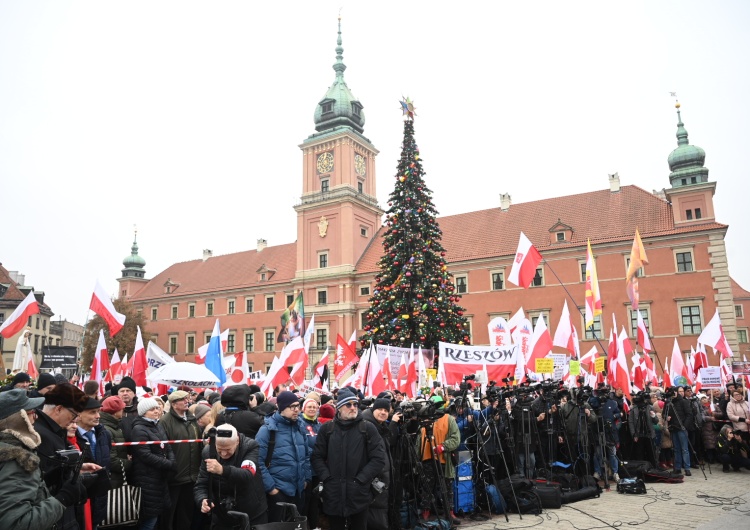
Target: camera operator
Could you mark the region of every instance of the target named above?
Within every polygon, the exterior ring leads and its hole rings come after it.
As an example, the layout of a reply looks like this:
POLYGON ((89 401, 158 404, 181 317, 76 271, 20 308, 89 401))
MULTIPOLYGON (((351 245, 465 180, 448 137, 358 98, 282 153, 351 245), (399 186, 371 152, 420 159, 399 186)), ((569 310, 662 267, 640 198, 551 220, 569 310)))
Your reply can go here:
POLYGON ((530 479, 534 477, 536 465, 535 451, 537 450, 538 438, 537 424, 545 419, 546 413, 541 407, 535 404, 535 396, 530 387, 521 387, 516 403, 512 406, 507 402, 506 407, 510 412, 510 418, 515 435, 516 457, 517 472, 530 479))
POLYGON ((532 408, 540 413, 537 417, 537 431, 539 435, 540 453, 545 463, 550 464, 557 460, 557 450, 558 444, 562 442, 558 403, 559 401, 559 391, 552 391, 557 385, 544 383, 537 397, 532 404, 532 408))
POLYGON ((622 419, 622 415, 615 392, 610 393, 605 389, 596 391, 599 395, 590 399, 589 403, 598 401, 597 414, 597 432, 599 436, 595 442, 594 457, 594 476, 598 481, 607 470, 603 466, 603 454, 606 454, 606 458, 612 472, 613 481, 619 481, 618 468, 618 461, 616 453, 620 443, 619 430, 619 425, 622 419), (601 434, 604 434, 602 444, 601 434))
POLYGON ((644 391, 638 393, 633 396, 633 406, 629 413, 629 428, 634 444, 633 450, 635 459, 649 461, 654 468, 657 464, 657 458, 654 441, 656 434, 655 427, 658 423, 657 415, 651 404, 651 395, 644 391))
MULTIPOLYGON (((490 387, 483 401, 488 403, 471 421, 477 431, 478 435, 475 439, 478 451, 482 446, 488 460, 486 464, 491 467, 496 477, 504 477, 506 473, 502 462, 504 449, 503 444, 507 444, 507 430, 510 419, 510 413, 503 404, 503 398, 499 391, 490 387)), ((490 482, 490 477, 485 477, 486 482, 490 482)), ((512 450, 508 450, 510 455, 514 454, 512 450)), ((483 455, 480 450, 477 456, 483 455)), ((511 466, 515 465, 511 461, 511 466)))
POLYGON ((692 413, 692 409, 689 402, 685 398, 685 391, 684 387, 680 386, 679 387, 667 389, 667 401, 665 405, 665 413, 671 434, 675 456, 674 463, 674 469, 677 473, 681 468, 686 476, 691 476, 690 465, 690 451, 688 443, 688 439, 687 426, 693 423, 692 413))
POLYGON ((573 471, 580 476, 587 475, 589 463, 587 459, 590 453, 589 432, 589 427, 597 422, 597 416, 588 401, 591 396, 591 387, 579 387, 574 395, 567 393, 562 393, 560 397, 561 409, 561 415, 569 452, 570 462, 573 466, 573 471))
POLYGON ((241 523, 226 512, 235 511, 244 513, 248 516, 250 525, 267 523, 267 502, 262 480, 258 466, 259 451, 257 441, 237 432, 236 428, 230 424, 225 424, 209 431, 209 445, 203 448, 201 465, 194 491, 194 498, 202 513, 212 513, 212 527, 226 529, 241 528, 241 523))
POLYGON ((691 468, 699 468, 699 462, 703 460, 705 452, 703 446, 701 433, 702 433, 704 420, 700 400, 697 396, 695 396, 691 387, 687 386, 685 389, 685 398, 690 404, 692 412, 692 420, 691 424, 687 426, 689 445, 691 449, 691 468))

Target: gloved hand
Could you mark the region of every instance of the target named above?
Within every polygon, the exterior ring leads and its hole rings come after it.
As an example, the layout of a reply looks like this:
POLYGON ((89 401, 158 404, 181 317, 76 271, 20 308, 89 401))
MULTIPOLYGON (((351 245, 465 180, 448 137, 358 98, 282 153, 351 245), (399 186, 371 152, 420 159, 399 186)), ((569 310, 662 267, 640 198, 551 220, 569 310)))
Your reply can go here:
POLYGON ((68 481, 63 484, 61 488, 55 496, 55 498, 61 502, 64 506, 69 507, 79 504, 83 500, 87 498, 87 494, 86 489, 79 479, 74 482, 68 481))
POLYGON ((742 422, 741 423, 746 421, 747 420, 743 417, 738 417, 738 422, 742 422))
POLYGON ((435 449, 437 454, 441 454, 445 452, 445 450, 444 445, 440 444, 442 445, 437 445, 435 449))

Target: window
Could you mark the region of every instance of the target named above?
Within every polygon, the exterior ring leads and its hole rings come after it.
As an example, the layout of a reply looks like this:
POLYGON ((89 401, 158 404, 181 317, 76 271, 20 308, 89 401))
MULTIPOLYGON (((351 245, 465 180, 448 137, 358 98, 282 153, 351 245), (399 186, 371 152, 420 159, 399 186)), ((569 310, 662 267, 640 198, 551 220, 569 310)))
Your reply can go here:
MULTIPOLYGON (((601 315, 597 315, 594 319, 593 324, 590 328, 585 329, 585 340, 595 340, 595 338, 602 338, 602 332, 601 315)), ((583 325, 585 328, 585 321, 583 325)), ((585 320, 585 317, 582 318, 585 320)))
POLYGON ((737 318, 744 318, 744 315, 743 306, 740 304, 734 306, 735 316, 737 318))
POLYGON ((177 350, 177 342, 178 338, 175 336, 170 336, 169 341, 169 353, 173 355, 176 354, 177 350))
POLYGON ((456 276, 455 281, 456 293, 463 294, 467 292, 467 276, 456 276))
POLYGON ((153 321, 157 320, 157 309, 159 308, 153 307, 151 310, 151 320, 153 321))
POLYGON ((235 300, 229 300, 228 303, 228 311, 227 311, 229 315, 235 314, 235 300))
POLYGON ((693 271, 693 260, 691 250, 686 252, 677 252, 676 255, 677 272, 689 272, 693 271))
POLYGON ((195 337, 191 335, 187 336, 186 345, 186 353, 190 354, 195 353, 195 337))
POLYGON ((246 312, 248 313, 252 313, 254 310, 254 299, 246 299, 246 312))
POLYGON ((40 336, 39 335, 35 335, 34 338, 34 354, 38 354, 39 346, 39 340, 40 336))
POLYGON ((686 219, 688 220, 692 220, 693 218, 693 211, 689 209, 687 210, 686 211, 686 219))
POLYGON ((265 363, 265 374, 269 374, 268 373, 272 365, 271 363, 265 363))
POLYGON ((328 254, 327 252, 325 253, 320 253, 318 257, 319 257, 319 268, 324 268, 328 267, 328 254))
POLYGON ((638 311, 631 310, 629 311, 630 317, 630 337, 637 338, 638 312, 641 312, 641 317, 649 333, 651 333, 650 313, 647 307, 643 307, 641 304, 638 311))
POLYGON ((264 273, 261 273, 260 278, 261 281, 266 281, 267 279, 267 275, 264 271, 264 273))
POLYGON ((544 268, 541 267, 537 268, 531 285, 534 286, 543 286, 544 284, 543 269, 544 268))
POLYGON ((189 318, 194 318, 195 316, 195 304, 189 304, 188 307, 188 312, 189 318))
POLYGON ((227 338, 227 352, 234 353, 235 351, 235 333, 228 333, 227 338))
POLYGON ((502 290, 504 287, 504 272, 493 272, 491 275, 492 286, 492 290, 502 290))
POLYGON ((328 346, 328 329, 316 329, 316 349, 321 350, 325 350, 328 346))
POLYGON ((254 332, 245 332, 245 350, 246 352, 250 352, 254 351, 254 332))
POLYGON ((286 307, 287 307, 291 306, 294 301, 294 295, 292 294, 287 294, 286 297, 286 307))
POLYGON ((361 108, 360 107, 357 103, 353 102, 351 106, 352 106, 352 111, 354 115, 359 116, 360 116, 360 112, 361 108))
POLYGON ((178 315, 178 306, 172 306, 171 309, 171 318, 173 319, 177 319, 178 315))
POLYGON ((274 309, 274 299, 273 295, 267 295, 265 301, 266 299, 266 311, 273 311, 274 309))
POLYGON ((695 219, 701 219, 702 217, 701 209, 699 208, 695 208, 695 219))
POLYGON ((544 321, 547 325, 548 329, 550 327, 549 314, 545 311, 536 312, 529 311, 530 320, 533 326, 536 326, 538 320, 540 316, 544 316, 544 321))
POLYGON ((40 317, 37 317, 36 320, 36 329, 40 329, 40 317))
POLYGON ((559 242, 564 242, 565 240, 565 233, 563 232, 557 232, 556 235, 556 241, 559 242))
POLYGON ((323 104, 322 105, 322 111, 323 113, 327 113, 332 112, 332 108, 333 104, 332 102, 327 102, 323 104))
POLYGON ((680 311, 682 331, 682 335, 699 335, 702 329, 700 305, 685 305, 680 307, 680 311))
POLYGON ((362 237, 366 237, 368 236, 368 232, 367 228, 363 227, 360 227, 360 233, 362 237))
POLYGON ((206 309, 206 315, 209 316, 213 316, 214 312, 214 303, 212 302, 207 302, 206 309))
POLYGON ((42 327, 43 331, 46 331, 46 320, 42 320, 42 327))
POLYGON ((360 295, 363 296, 369 296, 370 294, 370 287, 368 286, 360 286, 360 295))
POLYGON ((579 261, 580 277, 580 281, 585 283, 586 279, 586 261, 579 261))
POLYGON ((738 342, 741 343, 747 343, 748 341, 748 330, 744 328, 739 328, 737 331, 738 342))
POLYGON ((326 305, 327 303, 327 290, 318 290, 317 293, 317 304, 320 305, 326 305))
POLYGON ((204 344, 208 344, 210 342, 211 334, 205 334, 204 338, 205 338, 204 344))
POLYGON ((268 352, 273 352, 274 350, 275 342, 274 331, 266 331, 264 336, 265 338, 265 351, 268 352))
POLYGON ((360 313, 360 329, 364 329, 366 326, 368 321, 367 316, 367 311, 363 311, 365 312, 360 313))
POLYGON ((321 192, 325 193, 330 191, 329 179, 322 179, 321 182, 321 192))
POLYGON ((28 318, 28 327, 31 327, 32 325, 33 318, 34 317, 30 316, 28 318))
POLYGON ((358 189, 358 193, 363 193, 363 184, 360 180, 357 184, 358 189))

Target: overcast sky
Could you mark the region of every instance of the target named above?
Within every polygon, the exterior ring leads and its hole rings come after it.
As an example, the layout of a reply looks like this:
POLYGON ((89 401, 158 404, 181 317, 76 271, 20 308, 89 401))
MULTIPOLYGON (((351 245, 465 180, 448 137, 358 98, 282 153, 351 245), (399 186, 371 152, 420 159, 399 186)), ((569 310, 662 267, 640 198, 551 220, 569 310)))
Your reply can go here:
POLYGON ((618 2, 538 1, 450 3, 389 1, 186 2, 36 1, 0 1, 0 183, 2 192, 0 260, 7 269, 25 273, 27 284, 43 291, 56 316, 83 324, 96 278, 113 294, 137 224, 140 249, 149 278, 176 262, 200 258, 205 247, 218 255, 251 249, 262 236, 272 246, 296 240, 295 204, 301 193, 301 142, 314 131, 313 112, 334 78, 337 15, 341 7, 346 82, 366 110, 365 134, 378 149, 378 200, 384 206, 392 186, 402 135, 400 96, 411 96, 417 108, 416 137, 440 215, 499 207, 499 193, 510 192, 514 203, 608 188, 607 173, 619 172, 622 185, 634 184, 649 191, 669 187, 667 157, 676 146, 676 115, 670 91, 677 91, 690 143, 705 148, 709 179, 717 182, 715 202, 718 221, 730 225, 727 240, 731 275, 750 290, 747 201, 750 164, 747 55, 750 48, 750 2, 618 2))

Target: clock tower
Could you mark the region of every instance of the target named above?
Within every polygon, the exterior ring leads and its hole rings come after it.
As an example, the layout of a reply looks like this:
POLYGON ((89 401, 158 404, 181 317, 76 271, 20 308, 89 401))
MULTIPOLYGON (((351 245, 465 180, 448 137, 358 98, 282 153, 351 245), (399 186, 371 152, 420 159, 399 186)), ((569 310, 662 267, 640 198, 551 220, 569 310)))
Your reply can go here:
POLYGON ((376 200, 375 157, 379 152, 363 134, 365 119, 363 106, 351 92, 344 79, 343 49, 341 35, 341 21, 339 17, 334 81, 316 107, 314 118, 316 132, 311 135, 299 146, 303 153, 303 186, 301 200, 295 207, 297 214, 297 281, 303 281, 351 272, 380 227, 383 213, 376 200))

